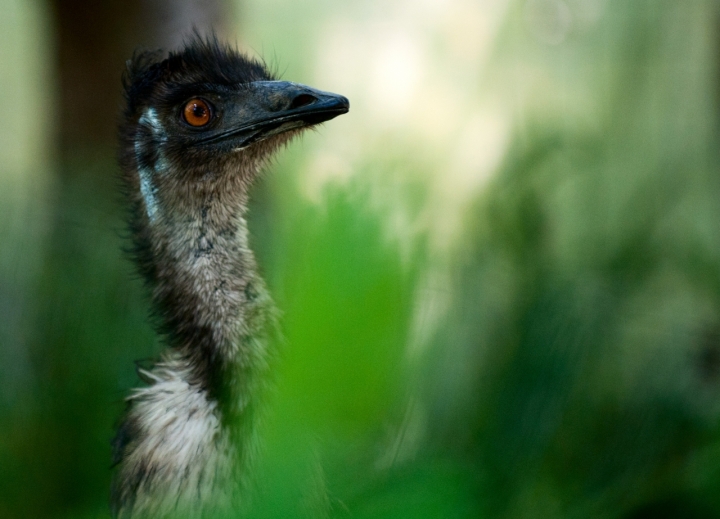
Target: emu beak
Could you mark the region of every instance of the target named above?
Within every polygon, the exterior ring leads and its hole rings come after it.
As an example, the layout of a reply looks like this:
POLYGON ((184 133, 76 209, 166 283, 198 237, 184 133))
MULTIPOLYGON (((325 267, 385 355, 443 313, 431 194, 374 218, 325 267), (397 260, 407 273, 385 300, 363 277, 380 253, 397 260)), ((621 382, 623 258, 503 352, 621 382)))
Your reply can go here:
POLYGON ((236 150, 244 148, 252 144, 287 131, 315 125, 332 119, 349 111, 349 102, 346 97, 336 94, 317 90, 307 86, 287 81, 258 81, 247 84, 247 89, 243 91, 243 99, 233 114, 226 114, 227 123, 231 128, 206 138, 202 142, 216 142, 220 140, 231 139, 236 150))
POLYGON ((263 97, 270 113, 267 114, 268 121, 278 122, 297 121, 303 122, 303 126, 308 126, 324 122, 349 111, 349 102, 346 97, 336 94, 317 90, 307 86, 287 81, 261 81, 251 83, 251 87, 259 96, 263 97))

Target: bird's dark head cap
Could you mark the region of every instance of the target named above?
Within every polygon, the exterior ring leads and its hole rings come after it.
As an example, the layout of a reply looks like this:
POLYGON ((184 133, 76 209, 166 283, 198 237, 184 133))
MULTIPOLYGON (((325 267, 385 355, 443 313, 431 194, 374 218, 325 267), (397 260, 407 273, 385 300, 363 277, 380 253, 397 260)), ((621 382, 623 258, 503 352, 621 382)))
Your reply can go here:
POLYGON ((123 79, 127 108, 126 116, 133 116, 142 106, 152 104, 153 97, 172 96, 174 92, 181 97, 188 87, 195 91, 205 85, 215 88, 220 87, 230 88, 258 81, 276 79, 264 63, 245 55, 230 45, 221 43, 215 36, 205 38, 195 35, 181 51, 169 53, 165 59, 163 51, 138 51, 127 63, 127 69, 123 79))

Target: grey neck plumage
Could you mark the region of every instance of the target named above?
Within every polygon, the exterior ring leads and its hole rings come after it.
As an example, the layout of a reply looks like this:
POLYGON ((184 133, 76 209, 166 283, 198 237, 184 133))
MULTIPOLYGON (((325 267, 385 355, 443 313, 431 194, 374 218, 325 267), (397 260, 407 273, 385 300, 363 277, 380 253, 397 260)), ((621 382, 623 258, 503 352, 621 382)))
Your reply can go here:
POLYGON ((269 347, 276 328, 275 310, 250 249, 245 214, 247 199, 246 179, 254 177, 257 164, 238 162, 238 171, 226 171, 210 164, 204 173, 194 172, 192 178, 169 174, 168 166, 138 169, 129 178, 135 211, 133 226, 140 270, 147 277, 160 329, 170 347, 152 370, 140 372, 150 385, 135 391, 116 441, 117 474, 113 501, 119 518, 154 517, 207 514, 208 508, 231 506, 227 486, 238 482, 253 457, 256 402, 262 392, 268 365, 269 347))

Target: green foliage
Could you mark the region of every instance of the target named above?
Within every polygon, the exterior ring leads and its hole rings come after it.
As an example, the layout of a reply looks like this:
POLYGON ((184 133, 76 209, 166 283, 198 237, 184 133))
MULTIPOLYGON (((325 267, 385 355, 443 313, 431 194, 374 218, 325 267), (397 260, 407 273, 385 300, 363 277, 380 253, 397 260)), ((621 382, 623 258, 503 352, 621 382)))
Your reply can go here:
POLYGON ((258 473, 264 475, 259 502, 254 513, 259 517, 291 517, 302 513, 304 507, 321 510, 327 507, 322 463, 346 465, 353 446, 377 434, 377 429, 391 418, 402 399, 404 377, 402 361, 412 303, 412 273, 402 267, 395 245, 383 241, 379 215, 370 213, 361 186, 350 199, 346 191, 330 190, 322 207, 306 204, 296 195, 292 204, 283 210, 288 217, 273 238, 275 255, 265 260, 275 265, 275 291, 282 309, 285 337, 276 379, 276 389, 269 405, 269 419, 264 433, 265 446, 258 473))
MULTIPOLYGON (((522 103, 507 158, 464 217, 464 230, 452 254, 440 261, 420 236, 408 255, 388 230, 390 217, 377 203, 378 177, 358 175, 345 186, 330 185, 318 205, 305 201, 295 180, 301 158, 292 154, 255 194, 250 231, 278 307, 282 308, 284 338, 268 403, 251 517, 419 517, 568 518, 720 517, 720 199, 717 110, 716 5, 709 1, 684 3, 607 1, 604 18, 593 31, 571 34, 565 45, 543 45, 527 35, 522 1, 513 3, 495 55, 492 82, 509 82, 503 71, 531 64, 556 90, 522 103), (421 308, 445 297, 449 300, 425 349, 414 343, 421 308), (440 296, 423 285, 424 274, 436 268, 449 282, 440 296)), ((13 225, 2 225, 1 278, 2 331, 4 393, 0 408, 0 517, 107 517, 111 436, 128 390, 137 383, 132 361, 153 356, 161 349, 148 323, 147 300, 129 262, 121 256, 124 229, 109 157, 66 164, 51 206, 52 227, 41 251, 13 225), (25 271, 24 251, 31 251, 38 268, 25 271)), ((433 194, 416 182, 398 189, 397 201, 418 214, 433 194)), ((363 158, 368 169, 382 170, 388 156, 403 158, 403 151, 378 149, 377 156, 363 158)))
MULTIPOLYGON (((583 128, 567 109, 565 119, 532 113, 519 133, 502 169, 467 216, 466 239, 455 263, 456 296, 444 330, 438 334, 425 394, 430 405, 436 448, 472 456, 484 477, 477 489, 492 517, 717 517, 720 513, 720 471, 707 469, 718 465, 720 384, 718 328, 720 324, 720 245, 716 225, 720 218, 717 141, 717 103, 709 93, 717 85, 705 67, 718 68, 707 61, 705 33, 697 25, 702 14, 717 13, 708 3, 680 11, 669 3, 613 3, 612 20, 588 38, 597 54, 584 50, 581 57, 597 56, 593 74, 600 74, 602 89, 583 76, 558 83, 593 94, 587 99, 603 108, 594 126, 583 128)), ((522 60, 530 55, 547 62, 549 74, 563 73, 551 64, 555 53, 518 45, 512 58, 522 60)), ((565 55, 564 67, 575 65, 572 55, 565 55)))

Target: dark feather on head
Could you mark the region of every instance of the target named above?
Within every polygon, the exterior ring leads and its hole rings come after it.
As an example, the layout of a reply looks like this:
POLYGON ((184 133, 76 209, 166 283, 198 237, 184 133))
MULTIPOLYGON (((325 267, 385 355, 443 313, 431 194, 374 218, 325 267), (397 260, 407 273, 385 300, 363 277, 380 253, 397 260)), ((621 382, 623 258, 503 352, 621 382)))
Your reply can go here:
POLYGON ((264 64, 257 60, 247 56, 228 44, 222 43, 214 36, 204 38, 196 34, 181 51, 171 52, 163 59, 164 53, 160 51, 139 51, 127 63, 127 69, 123 79, 124 90, 127 103, 126 117, 131 117, 137 113, 140 106, 150 104, 158 86, 163 85, 162 94, 171 94, 175 90, 181 99, 188 91, 202 89, 206 87, 234 87, 255 81, 271 80, 275 78, 264 64))

